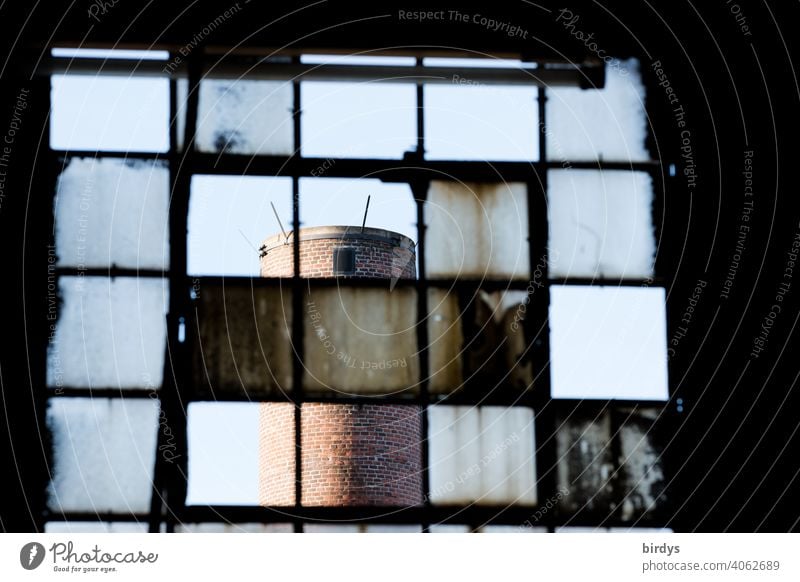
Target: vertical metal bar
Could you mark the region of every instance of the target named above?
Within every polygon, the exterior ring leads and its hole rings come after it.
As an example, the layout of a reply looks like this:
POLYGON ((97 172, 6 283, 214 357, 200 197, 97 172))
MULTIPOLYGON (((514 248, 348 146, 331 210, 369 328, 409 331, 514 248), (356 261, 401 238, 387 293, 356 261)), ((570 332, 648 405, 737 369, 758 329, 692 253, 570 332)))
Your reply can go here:
MULTIPOLYGON (((178 168, 191 166, 191 159, 194 151, 202 64, 198 56, 190 56, 188 63, 189 76, 183 144, 184 150, 182 156, 176 152, 170 158, 171 196, 169 210, 170 246, 169 287, 169 314, 167 320, 167 357, 165 364, 164 385, 160 393, 165 422, 170 426, 175 446, 175 455, 166 467, 164 492, 167 532, 173 532, 176 523, 185 510, 188 470, 187 416, 188 409, 187 390, 189 384, 189 357, 186 344, 179 340, 181 326, 191 329, 191 325, 187 323, 191 309, 190 300, 190 284, 187 274, 187 224, 191 182, 191 173, 178 168)), ((170 136, 177 138, 176 129, 170 136)))
MULTIPOLYGON (((429 418, 428 414, 430 366, 428 349, 429 343, 427 324, 429 311, 426 260, 426 242, 425 203, 428 195, 429 181, 410 184, 417 211, 417 249, 418 269, 417 292, 417 344, 419 355, 420 384, 418 401, 420 405, 421 423, 421 450, 423 509, 424 520, 421 524, 423 533, 429 533, 431 522, 429 515, 431 504, 430 500, 429 445, 429 418)), ((416 87, 417 133, 417 156, 422 160, 425 149, 424 116, 424 87, 420 82, 416 87)), ((422 66, 422 58, 417 58, 417 65, 422 66)))
MULTIPOLYGON (((524 326, 528 343, 532 348, 530 353, 533 366, 534 383, 533 390, 536 447, 537 495, 538 503, 543 504, 555 494, 557 453, 556 446, 556 416, 552 400, 549 371, 549 316, 550 286, 546 273, 540 287, 535 284, 531 288, 536 290, 528 296, 529 306, 524 326)), ((535 274, 538 262, 542 261, 546 265, 549 260, 547 207, 548 179, 546 169, 528 184, 528 208, 529 242, 531 276, 535 274)), ((547 133, 546 104, 547 97, 545 88, 538 88, 538 124, 539 142, 538 153, 540 162, 546 161, 548 156, 546 138, 547 133)), ((547 266, 540 271, 547 272, 547 266)))
MULTIPOLYGON (((295 175, 292 180, 293 188, 292 217, 293 273, 291 289, 292 293, 292 321, 293 369, 292 400, 294 404, 295 477, 295 507, 299 509, 302 505, 302 416, 304 363, 303 290, 301 276, 299 230, 300 232, 300 203, 299 178, 295 175)), ((296 80, 293 84, 293 110, 294 156, 301 156, 302 143, 301 134, 301 84, 296 80)), ((301 521, 294 520, 294 533, 302 533, 303 525, 301 521)), ((294 57, 295 62, 299 62, 299 57, 294 57)))

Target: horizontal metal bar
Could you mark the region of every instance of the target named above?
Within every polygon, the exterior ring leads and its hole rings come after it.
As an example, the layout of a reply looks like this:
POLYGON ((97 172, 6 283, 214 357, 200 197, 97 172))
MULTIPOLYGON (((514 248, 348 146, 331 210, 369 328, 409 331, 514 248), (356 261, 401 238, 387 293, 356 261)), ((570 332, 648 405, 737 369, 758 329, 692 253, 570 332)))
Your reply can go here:
MULTIPOLYGON (((229 58, 224 60, 206 61, 202 78, 240 80, 339 82, 379 82, 429 84, 516 85, 562 87, 580 87, 590 75, 589 69, 595 70, 599 65, 566 65, 537 68, 473 68, 379 65, 313 64, 286 62, 248 62, 229 58)), ((188 68, 184 59, 176 58, 169 61, 125 59, 50 57, 42 62, 37 69, 39 75, 61 74, 156 77, 177 78, 188 78, 188 68)))

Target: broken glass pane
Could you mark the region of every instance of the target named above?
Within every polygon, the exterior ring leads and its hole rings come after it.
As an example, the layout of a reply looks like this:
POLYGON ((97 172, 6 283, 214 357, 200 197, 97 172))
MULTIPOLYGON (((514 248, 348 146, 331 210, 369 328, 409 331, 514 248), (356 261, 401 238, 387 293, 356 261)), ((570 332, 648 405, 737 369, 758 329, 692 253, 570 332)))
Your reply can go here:
POLYGON ((159 415, 158 403, 150 398, 133 400, 61 397, 50 399, 47 420, 52 436, 54 465, 49 491, 49 507, 55 511, 131 513, 149 511, 159 422, 168 427, 169 419, 159 415))
POLYGON ((512 408, 490 406, 478 407, 438 405, 429 408, 430 470, 431 502, 437 504, 477 503, 487 505, 509 504, 536 505, 536 478, 533 410, 516 406, 512 408))
POLYGON ((452 85, 426 85, 424 89, 425 123, 425 155, 429 159, 532 161, 538 159, 538 118, 537 89, 532 87, 485 85, 470 78, 470 71, 466 68, 462 76, 454 75, 452 85))
POLYGON ((386 83, 370 83, 304 82, 301 86, 302 114, 301 123, 302 154, 308 157, 369 158, 400 159, 405 152, 416 149, 416 87, 412 84, 386 83))
POLYGON ((291 82, 281 82, 246 80, 224 80, 206 79, 200 82, 197 125, 196 146, 199 151, 210 153, 276 155, 290 155, 293 150, 293 88, 291 82))
POLYGON ((659 411, 646 409, 624 409, 601 413, 593 418, 579 418, 574 415, 561 420, 557 435, 559 504, 560 510, 569 515, 583 511, 594 512, 600 517, 617 517, 626 521, 636 520, 659 508, 664 500, 665 477, 662 464, 663 447, 654 426, 659 411))
POLYGON ((596 399, 666 400, 668 395, 665 296, 664 288, 576 286, 556 285, 550 287, 551 301, 549 316, 550 332, 552 397, 557 398, 596 399))
POLYGON ((652 207, 654 197, 652 179, 646 172, 576 170, 572 171, 552 171, 548 173, 549 273, 551 277, 633 277, 644 278, 653 276, 656 246, 652 207))
POLYGON ((193 385, 202 392, 246 394, 257 400, 259 396, 291 390, 292 370, 291 366, 292 350, 290 343, 291 319, 291 295, 277 287, 221 284, 197 278, 195 282, 194 295, 197 316, 196 329, 190 329, 187 338, 192 356, 193 385))
POLYGON ((83 268, 112 266, 147 269, 166 269, 169 265, 168 211, 169 203, 169 173, 165 162, 156 161, 91 158, 72 158, 58 178, 55 202, 56 249, 59 265, 83 268))
POLYGON ((605 87, 601 89, 559 88, 548 89, 546 106, 547 126, 547 150, 549 159, 565 162, 572 160, 640 161, 650 159, 645 144, 647 133, 647 117, 644 105, 645 93, 640 74, 639 62, 635 59, 616 61, 606 67, 606 78, 605 87))
POLYGON ((528 240, 527 187, 522 183, 482 184, 433 181, 430 185, 425 211, 427 227, 426 244, 426 263, 428 275, 433 277, 500 278, 528 278, 530 270, 528 240))
POLYGON ((327 393, 331 391, 350 394, 410 395, 416 393, 419 374, 416 329, 416 293, 414 289, 399 286, 390 291, 388 281, 387 288, 313 288, 304 298, 305 354, 304 387, 312 393, 327 393))
POLYGON ((48 351, 47 385, 51 387, 138 388, 151 390, 159 387, 162 383, 166 340, 166 314, 168 302, 168 283, 165 279, 146 278, 62 277, 59 280, 60 305, 51 305, 51 340, 48 351))

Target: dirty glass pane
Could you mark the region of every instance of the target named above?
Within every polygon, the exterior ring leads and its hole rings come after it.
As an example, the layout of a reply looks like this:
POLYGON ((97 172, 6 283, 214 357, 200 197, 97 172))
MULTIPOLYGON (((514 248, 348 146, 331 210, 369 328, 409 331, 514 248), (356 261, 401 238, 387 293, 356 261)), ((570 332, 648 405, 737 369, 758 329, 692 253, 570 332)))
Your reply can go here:
POLYGON ((525 185, 520 183, 486 184, 433 181, 430 186, 425 212, 427 226, 426 245, 426 262, 428 275, 433 277, 498 278, 528 278, 530 269, 528 239, 527 190, 525 185))
POLYGON ((552 171, 548 173, 549 273, 551 277, 632 277, 645 278, 653 275, 656 249, 655 231, 653 221, 652 207, 654 196, 651 176, 642 172, 578 170, 574 171, 552 171))
POLYGON ((285 229, 292 230, 292 178, 243 176, 195 175, 191 179, 191 190, 188 219, 187 247, 187 270, 191 275, 255 276, 259 274, 259 247, 267 236, 279 232, 280 228, 270 205, 274 204, 285 229))
POLYGON ((603 516, 616 517, 626 521, 638 519, 657 509, 664 500, 665 477, 661 458, 663 447, 654 426, 659 411, 623 409, 604 413, 592 418, 577 418, 573 416, 560 420, 557 437, 558 469, 559 509, 565 513, 572 514, 582 511, 596 512, 603 516), (618 440, 619 456, 614 452, 613 439, 618 440))
POLYGON ((421 525, 404 524, 374 524, 354 523, 332 524, 306 523, 303 527, 304 533, 421 533, 422 529, 421 525))
POLYGON ((59 265, 85 268, 112 266, 148 269, 166 269, 169 265, 168 209, 169 205, 169 173, 166 163, 158 161, 86 158, 77 158, 69 161, 58 179, 55 203, 56 250, 59 265))
POLYGON ((168 283, 165 279, 146 278, 60 277, 58 285, 61 304, 53 296, 48 313, 51 325, 50 345, 48 351, 47 382, 49 387, 140 388, 148 390, 158 388, 162 383, 166 337, 166 314, 168 303, 168 283))
MULTIPOLYGON (((47 415, 47 422, 52 434, 54 467, 49 490, 49 507, 55 511, 109 512, 124 513, 149 511, 159 423, 159 408, 157 402, 151 399, 131 400, 63 397, 50 399, 47 415)), ((170 420, 161 418, 162 425, 170 420)))
POLYGON ((104 522, 82 521, 50 521, 45 524, 45 533, 61 534, 82 533, 147 533, 149 525, 145 522, 104 522))
POLYGON ((228 403, 194 402, 189 407, 187 426, 188 440, 188 468, 189 474, 186 504, 191 505, 205 504, 224 505, 257 505, 259 465, 258 451, 259 435, 258 421, 259 407, 257 403, 228 403))
POLYGON ((641 79, 639 62, 635 59, 616 61, 606 65, 606 83, 603 89, 559 88, 548 89, 546 106, 547 126, 547 152, 550 160, 566 161, 573 160, 639 161, 650 159, 645 144, 647 133, 647 118, 644 105, 645 92, 641 79))
POLYGON ((247 80, 221 80, 207 79, 200 82, 197 126, 196 147, 200 152, 214 153, 276 155, 287 155, 293 152, 293 90, 291 82, 282 82, 247 80))
POLYGON ((599 399, 665 400, 668 396, 665 291, 661 288, 578 286, 561 285, 550 288, 551 303, 549 311, 552 397, 556 398, 599 399))
POLYGON ((523 328, 529 295, 524 291, 502 291, 488 292, 481 290, 473 295, 465 295, 460 301, 457 294, 443 289, 430 289, 429 294, 430 316, 428 320, 429 347, 431 376, 429 388, 432 393, 448 393, 462 388, 480 396, 510 390, 519 391, 529 389, 533 384, 532 366, 527 353, 528 349, 523 328))
POLYGON ((50 145, 53 149, 94 151, 101 150, 139 152, 166 152, 168 148, 169 104, 167 79, 135 77, 91 75, 60 74, 51 76, 51 98, 52 106, 50 130, 50 145))
POLYGON ((538 159, 538 118, 537 89, 532 86, 513 86, 485 85, 470 78, 469 70, 465 69, 462 76, 454 76, 452 85, 427 84, 424 89, 426 158, 430 159, 531 161, 538 159))
POLYGON ((534 422, 532 410, 525 408, 451 406, 439 406, 429 407, 429 418, 431 501, 437 504, 458 504, 463 503, 536 505, 536 471, 534 453, 534 422))
POLYGON ((397 286, 391 292, 388 288, 312 288, 309 294, 304 296, 305 358, 304 388, 311 393, 371 394, 394 395, 416 394, 419 374, 416 331, 416 293, 413 289, 397 286))
POLYGON ((308 157, 372 158, 395 159, 402 158, 405 152, 416 149, 416 89, 414 84, 379 83, 303 82, 301 86, 302 116, 301 121, 302 155, 308 157))
POLYGON ((257 400, 260 395, 281 393, 291 389, 291 296, 288 290, 277 287, 250 286, 211 282, 198 278, 194 283, 193 294, 197 317, 196 325, 187 325, 187 339, 191 355, 194 387, 203 394, 213 398, 214 394, 243 393, 257 400))
POLYGON ((177 525, 175 529, 177 533, 294 533, 294 526, 290 523, 196 523, 191 524, 186 523, 177 525))

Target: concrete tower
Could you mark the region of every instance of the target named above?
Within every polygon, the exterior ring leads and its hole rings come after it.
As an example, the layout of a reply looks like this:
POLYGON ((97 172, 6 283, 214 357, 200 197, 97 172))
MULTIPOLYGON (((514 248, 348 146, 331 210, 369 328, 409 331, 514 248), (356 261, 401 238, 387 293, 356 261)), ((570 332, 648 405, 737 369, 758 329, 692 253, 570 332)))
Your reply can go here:
MULTIPOLYGON (((300 409, 301 445, 302 504, 308 506, 407 506, 422 504, 421 463, 421 423, 419 407, 410 405, 304 403, 300 409)), ((299 231, 300 273, 302 277, 319 278, 334 277, 399 279, 416 277, 415 244, 406 236, 381 229, 339 226, 303 228, 299 231)), ((259 433, 259 496, 261 504, 267 506, 291 505, 295 503, 295 424, 294 405, 290 403, 262 403, 260 410, 259 433)), ((261 248, 261 275, 265 277, 291 277, 293 273, 293 254, 294 232, 279 234, 267 238, 261 248)))

